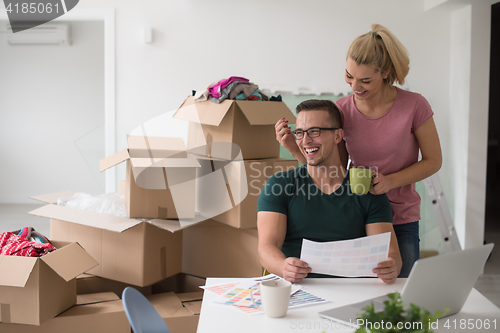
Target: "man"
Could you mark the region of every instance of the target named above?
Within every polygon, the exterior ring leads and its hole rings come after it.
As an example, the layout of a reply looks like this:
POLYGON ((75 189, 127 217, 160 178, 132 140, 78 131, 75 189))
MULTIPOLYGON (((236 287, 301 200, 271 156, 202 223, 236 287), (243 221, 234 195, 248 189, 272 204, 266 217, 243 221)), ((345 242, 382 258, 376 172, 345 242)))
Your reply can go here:
MULTIPOLYGON (((300 150, 306 158, 306 165, 291 171, 278 173, 269 179, 259 197, 257 222, 259 238, 259 254, 262 266, 270 272, 280 276, 291 282, 297 283, 307 276, 312 277, 321 276, 310 274, 311 269, 306 262, 299 260, 303 238, 319 242, 352 239, 369 235, 391 232, 389 254, 387 260, 379 263, 373 272, 386 283, 391 283, 396 280, 402 264, 398 246, 392 223, 392 213, 387 195, 354 195, 350 191, 347 173, 340 158, 338 145, 342 141, 343 133, 340 113, 333 102, 321 100, 307 100, 296 107, 297 115, 296 128, 294 135, 300 150)), ((281 131, 290 131, 284 126, 281 131)))

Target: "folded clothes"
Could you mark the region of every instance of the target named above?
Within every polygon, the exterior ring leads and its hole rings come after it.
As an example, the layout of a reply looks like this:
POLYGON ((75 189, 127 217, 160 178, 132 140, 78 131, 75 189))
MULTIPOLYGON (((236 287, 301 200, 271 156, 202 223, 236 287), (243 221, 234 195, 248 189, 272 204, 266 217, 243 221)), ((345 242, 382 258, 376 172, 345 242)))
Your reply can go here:
POLYGON ((42 243, 29 241, 25 236, 17 235, 11 232, 5 232, 0 235, 0 254, 3 255, 24 256, 27 257, 39 257, 49 253, 57 249, 52 244, 48 243, 42 243))
POLYGON ((229 77, 229 78, 221 80, 217 83, 209 87, 208 88, 209 95, 208 96, 213 98, 218 99, 221 97, 222 91, 223 90, 230 84, 235 81, 243 81, 247 82, 249 81, 247 78, 235 76, 234 76, 229 77))
POLYGON ((217 98, 210 96, 207 98, 211 101, 215 103, 220 103, 228 98, 230 93, 235 86, 242 84, 251 84, 245 81, 233 81, 223 89, 220 93, 219 97, 217 98))
POLYGON ((13 231, 14 234, 26 237, 29 241, 41 243, 50 243, 47 237, 44 236, 44 235, 37 231, 32 227, 25 227, 21 229, 16 231, 13 231))
POLYGON ((239 84, 234 87, 230 92, 229 97, 229 99, 236 99, 236 95, 237 96, 241 93, 243 93, 244 97, 243 99, 247 98, 259 88, 258 86, 252 83, 247 83, 245 84, 239 84))
POLYGON ((250 100, 259 101, 263 100, 262 97, 262 96, 259 91, 260 90, 256 90, 256 91, 249 95, 250 96, 245 96, 243 92, 237 95, 235 99, 238 100, 250 100))

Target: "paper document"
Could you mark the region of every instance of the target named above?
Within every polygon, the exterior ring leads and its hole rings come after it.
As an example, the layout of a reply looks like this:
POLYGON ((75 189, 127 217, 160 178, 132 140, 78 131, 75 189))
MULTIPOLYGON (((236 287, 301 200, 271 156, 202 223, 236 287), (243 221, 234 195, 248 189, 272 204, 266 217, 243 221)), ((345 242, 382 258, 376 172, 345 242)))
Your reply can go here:
POLYGON ((386 260, 388 255, 391 232, 349 240, 328 242, 316 242, 304 239, 303 241, 300 259, 308 263, 312 269, 312 273, 326 274, 331 275, 349 277, 359 277, 363 276, 376 277, 372 270, 378 263, 386 260))

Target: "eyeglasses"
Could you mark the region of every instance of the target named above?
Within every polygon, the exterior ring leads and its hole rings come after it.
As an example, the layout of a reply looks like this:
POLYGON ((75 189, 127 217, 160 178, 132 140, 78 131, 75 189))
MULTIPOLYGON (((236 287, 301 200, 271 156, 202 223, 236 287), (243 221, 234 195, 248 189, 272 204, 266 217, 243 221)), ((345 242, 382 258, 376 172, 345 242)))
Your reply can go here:
POLYGON ((304 138, 306 132, 310 139, 311 138, 319 137, 321 133, 322 130, 335 130, 340 128, 325 128, 313 127, 306 130, 296 130, 292 132, 296 140, 300 140, 304 138))

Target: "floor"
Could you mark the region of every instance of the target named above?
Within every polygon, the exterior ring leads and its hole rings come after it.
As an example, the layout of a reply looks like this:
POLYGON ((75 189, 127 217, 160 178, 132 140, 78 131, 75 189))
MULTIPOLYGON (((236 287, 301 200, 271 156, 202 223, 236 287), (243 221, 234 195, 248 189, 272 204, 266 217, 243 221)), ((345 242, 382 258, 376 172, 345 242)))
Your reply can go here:
MULTIPOLYGON (((475 286, 475 288, 496 305, 500 308, 500 223, 498 223, 498 214, 489 214, 489 216, 495 216, 495 218, 490 218, 485 225, 486 233, 485 241, 489 243, 494 242, 496 245, 486 264, 484 272, 479 278, 475 286)), ((0 233, 19 229, 25 226, 31 226, 43 234, 50 237, 50 224, 48 219, 34 216, 27 213, 39 207, 43 206, 43 204, 0 204, 0 233)))

